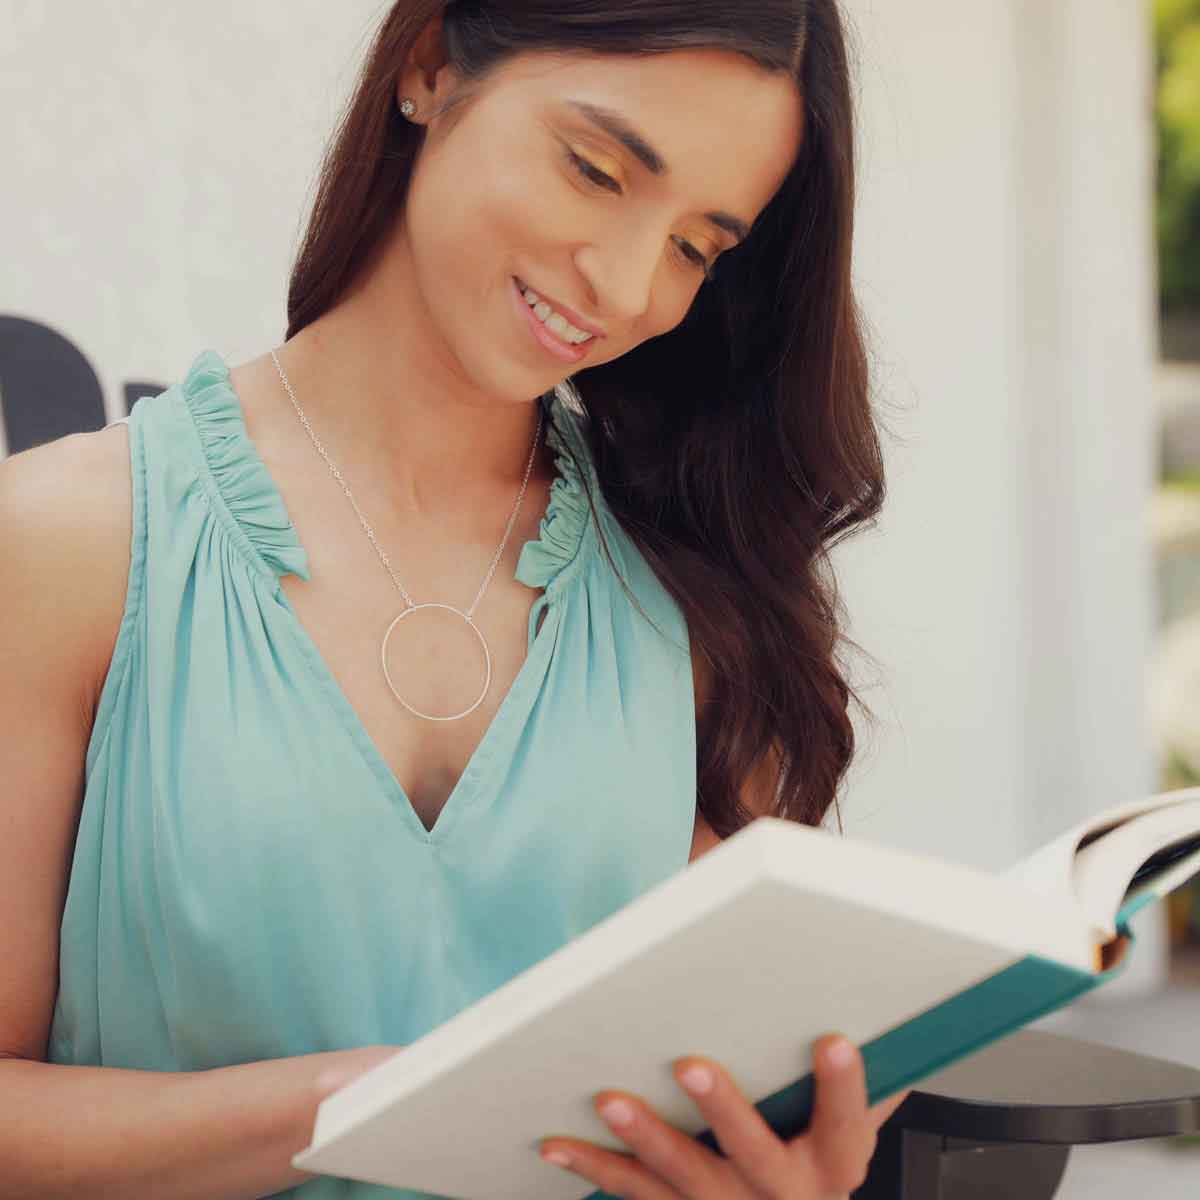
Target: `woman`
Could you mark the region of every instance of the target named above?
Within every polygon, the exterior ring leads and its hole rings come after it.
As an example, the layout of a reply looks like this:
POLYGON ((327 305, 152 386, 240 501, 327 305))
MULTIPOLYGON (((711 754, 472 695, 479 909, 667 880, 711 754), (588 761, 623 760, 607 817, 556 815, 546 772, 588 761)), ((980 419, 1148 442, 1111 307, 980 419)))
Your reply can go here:
MULTIPOLYGON (((0 1163, 20 1195, 205 1196, 396 1194, 294 1170, 320 1099, 678 870, 760 812, 820 824, 853 752, 832 585, 822 575, 831 543, 876 515, 884 487, 851 282, 853 112, 836 0, 458 0, 403 0, 386 15, 329 155, 290 286, 285 344, 236 368, 204 350, 182 380, 114 426, 18 454, 0 472, 0 550, 8 567, 0 709, 4 727, 3 952, 10 969, 0 1017, 0 1163)), ((859 1185, 881 1124, 905 1093, 867 1109, 859 1053, 839 1065, 817 1046, 817 1111, 804 1137, 781 1143, 718 1063, 690 1056, 675 1068, 709 1067, 712 1088, 692 1094, 726 1154, 714 1155, 629 1096, 598 1094, 633 1107, 623 1155, 557 1137, 542 1148, 601 1190, 634 1198, 824 1197, 859 1185)))

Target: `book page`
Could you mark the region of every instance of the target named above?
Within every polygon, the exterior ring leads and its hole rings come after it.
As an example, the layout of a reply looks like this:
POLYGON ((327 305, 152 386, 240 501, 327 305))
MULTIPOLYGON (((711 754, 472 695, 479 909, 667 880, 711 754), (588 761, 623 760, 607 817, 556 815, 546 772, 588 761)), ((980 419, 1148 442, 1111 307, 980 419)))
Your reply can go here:
POLYGON ((1196 875, 1200 873, 1200 848, 1171 864, 1167 869, 1156 873, 1146 881, 1124 893, 1121 907, 1117 915, 1118 922, 1132 916, 1141 906, 1143 899, 1161 899, 1196 875))
MULTIPOLYGON (((1144 814, 1181 804, 1200 801, 1200 786, 1165 792, 1149 797, 1112 806, 1072 826, 1001 873, 1003 877, 1043 894, 1078 903, 1074 879, 1074 861, 1084 839, 1096 837, 1095 846, 1105 841, 1124 825, 1144 814)), ((1113 936, 1116 900, 1107 910, 1100 909, 1100 918, 1089 912, 1088 920, 1098 935, 1113 936)))
MULTIPOLYGON (((1114 936, 1117 911, 1139 868, 1156 854, 1174 845, 1200 836, 1200 799, 1172 805, 1162 810, 1144 814, 1110 831, 1075 853, 1072 868, 1072 887, 1089 921, 1114 936)), ((1194 855, 1167 872, 1173 879, 1183 873, 1188 862, 1199 865, 1194 855)))

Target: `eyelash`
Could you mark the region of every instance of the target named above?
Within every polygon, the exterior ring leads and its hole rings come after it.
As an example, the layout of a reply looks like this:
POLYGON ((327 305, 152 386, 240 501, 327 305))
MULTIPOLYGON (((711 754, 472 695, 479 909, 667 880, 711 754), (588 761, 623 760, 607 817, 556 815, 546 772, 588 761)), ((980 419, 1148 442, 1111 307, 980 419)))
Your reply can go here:
MULTIPOLYGON (((621 194, 620 186, 614 179, 583 157, 568 149, 565 156, 578 173, 590 182, 617 194, 621 194)), ((710 280, 713 276, 713 269, 698 249, 682 239, 675 240, 688 262, 702 270, 705 281, 710 280)))

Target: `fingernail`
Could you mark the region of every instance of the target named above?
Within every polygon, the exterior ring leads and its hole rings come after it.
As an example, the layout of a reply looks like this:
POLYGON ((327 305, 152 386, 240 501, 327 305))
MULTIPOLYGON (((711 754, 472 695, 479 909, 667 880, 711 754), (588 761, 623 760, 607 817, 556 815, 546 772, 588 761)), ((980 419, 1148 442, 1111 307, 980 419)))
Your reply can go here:
POLYGON ((828 1062, 836 1068, 844 1068, 852 1063, 854 1056, 854 1049, 850 1042, 842 1037, 827 1046, 825 1053, 828 1062))
POLYGON ((629 1126, 633 1123, 635 1115, 634 1107, 622 1099, 613 1099, 602 1104, 599 1109, 601 1116, 611 1125, 622 1128, 629 1126))
POLYGON ((712 1089, 714 1082, 712 1073, 706 1068, 697 1064, 689 1067, 680 1074, 679 1079, 681 1083, 689 1092, 701 1095, 706 1094, 712 1089))
POLYGON ((541 1156, 544 1160, 565 1168, 571 1166, 571 1159, 565 1152, 556 1149, 542 1152, 541 1156))

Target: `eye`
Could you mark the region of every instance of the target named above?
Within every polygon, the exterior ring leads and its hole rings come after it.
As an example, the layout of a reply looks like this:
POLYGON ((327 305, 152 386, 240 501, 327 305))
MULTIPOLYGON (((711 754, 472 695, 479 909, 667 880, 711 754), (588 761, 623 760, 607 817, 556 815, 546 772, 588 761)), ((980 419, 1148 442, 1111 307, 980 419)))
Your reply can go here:
MULTIPOLYGON (((566 147, 565 152, 568 161, 577 172, 593 184, 618 195, 623 194, 619 183, 609 175, 598 168, 588 160, 566 147)), ((683 256, 689 263, 702 271, 706 280, 712 279, 712 267, 701 252, 684 238, 672 237, 683 256)))
POLYGON ((702 270, 706 280, 712 278, 712 266, 697 248, 682 238, 674 237, 673 240, 687 260, 702 270))
POLYGON ((593 183, 617 194, 622 194, 622 190, 618 182, 586 159, 567 148, 566 154, 569 161, 577 172, 593 183))

